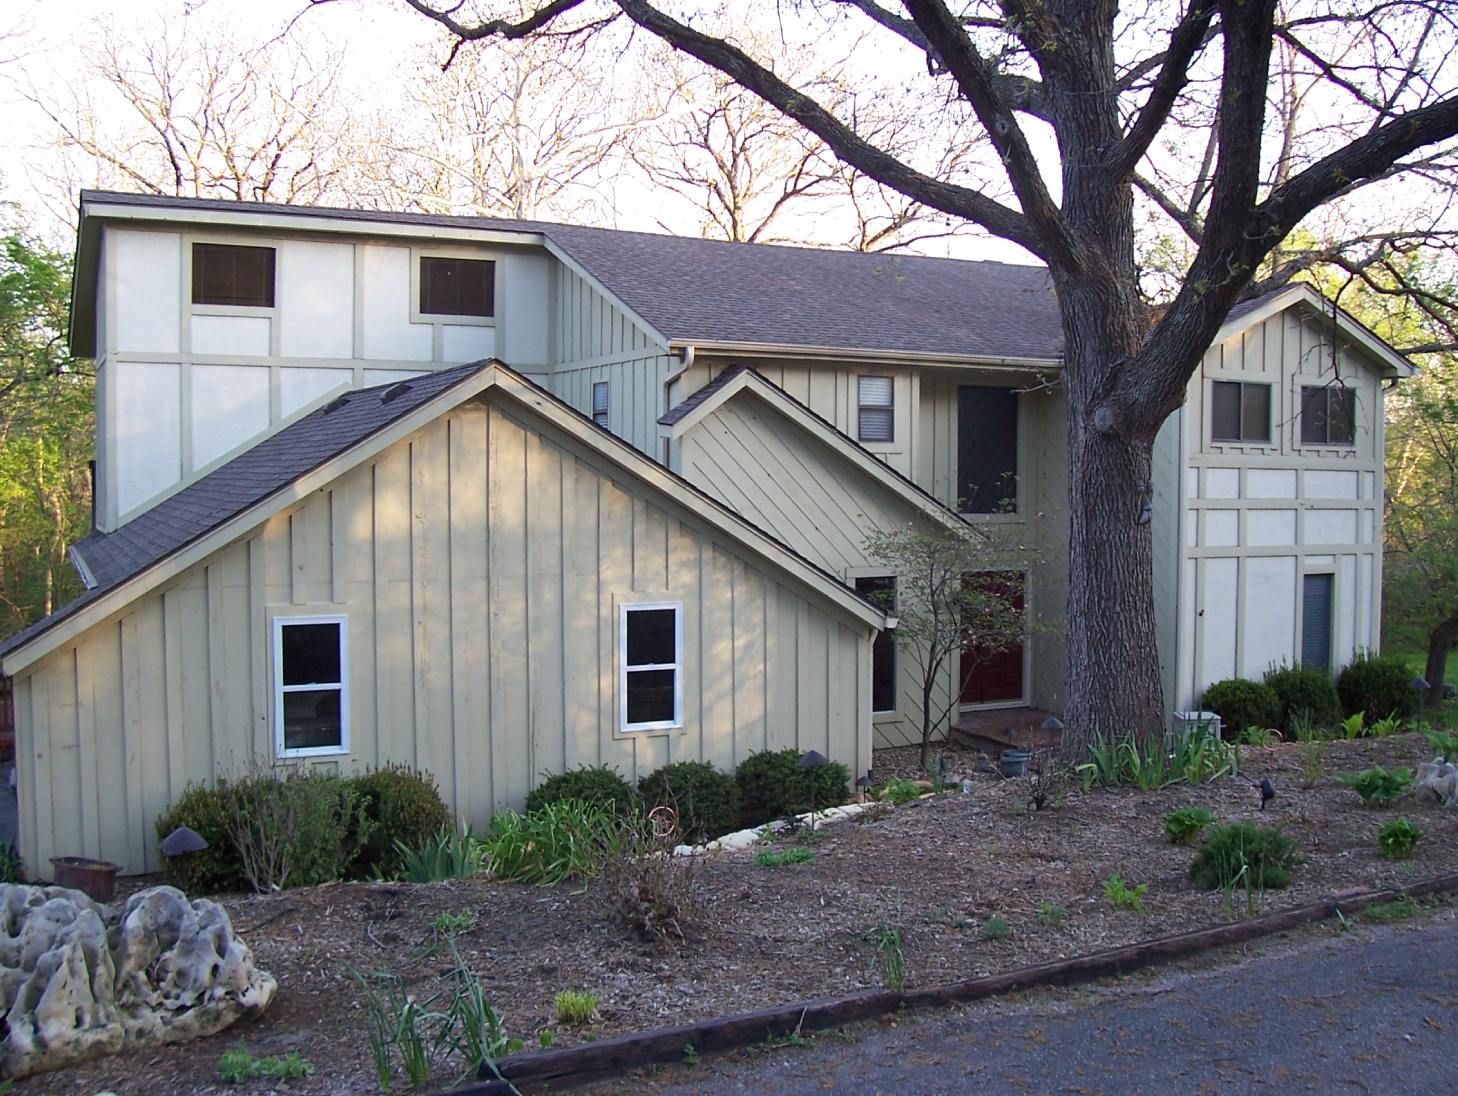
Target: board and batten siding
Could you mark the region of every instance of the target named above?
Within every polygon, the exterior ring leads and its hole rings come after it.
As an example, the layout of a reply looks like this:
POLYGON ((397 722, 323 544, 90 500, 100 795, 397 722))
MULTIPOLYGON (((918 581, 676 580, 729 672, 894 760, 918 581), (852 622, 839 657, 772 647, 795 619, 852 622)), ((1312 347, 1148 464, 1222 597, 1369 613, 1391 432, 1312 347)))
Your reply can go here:
POLYGON ((42 872, 52 856, 83 855, 120 862, 129 873, 159 868, 154 821, 190 784, 273 764, 271 621, 277 614, 345 614, 349 649, 350 753, 301 763, 352 772, 394 761, 430 770, 460 822, 482 826, 495 809, 520 806, 527 791, 546 774, 581 764, 609 764, 633 779, 671 761, 705 759, 729 771, 749 752, 769 747, 814 748, 860 772, 871 764, 869 629, 626 473, 514 403, 495 396, 460 406, 93 628, 18 677, 20 834, 25 860, 42 872), (684 729, 625 734, 616 731, 618 605, 636 599, 684 602, 684 729))

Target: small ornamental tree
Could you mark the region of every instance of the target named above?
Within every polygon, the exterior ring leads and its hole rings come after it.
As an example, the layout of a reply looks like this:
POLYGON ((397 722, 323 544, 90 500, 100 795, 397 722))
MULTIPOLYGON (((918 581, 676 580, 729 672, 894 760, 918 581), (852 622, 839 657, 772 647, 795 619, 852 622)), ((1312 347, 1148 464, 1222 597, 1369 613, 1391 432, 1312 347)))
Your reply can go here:
MULTIPOLYGON (((988 533, 971 525, 958 528, 900 528, 872 533, 865 541, 869 557, 897 573, 895 603, 883 606, 895 612, 895 646, 915 670, 921 699, 920 767, 925 772, 928 766, 930 740, 947 722, 970 675, 989 658, 1019 645, 1028 633, 1028 621, 1007 575, 1013 553, 995 543, 988 533)), ((874 598, 890 599, 887 593, 874 598)))

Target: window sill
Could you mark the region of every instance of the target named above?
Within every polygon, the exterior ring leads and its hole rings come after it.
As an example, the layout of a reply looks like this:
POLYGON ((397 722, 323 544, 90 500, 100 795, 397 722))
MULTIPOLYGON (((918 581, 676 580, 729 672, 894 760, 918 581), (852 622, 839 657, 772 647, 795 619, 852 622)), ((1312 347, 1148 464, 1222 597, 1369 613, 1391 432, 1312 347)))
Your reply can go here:
POLYGON ((347 755, 351 752, 348 747, 316 747, 293 749, 284 749, 276 751, 276 760, 284 760, 304 759, 320 757, 335 757, 347 755))

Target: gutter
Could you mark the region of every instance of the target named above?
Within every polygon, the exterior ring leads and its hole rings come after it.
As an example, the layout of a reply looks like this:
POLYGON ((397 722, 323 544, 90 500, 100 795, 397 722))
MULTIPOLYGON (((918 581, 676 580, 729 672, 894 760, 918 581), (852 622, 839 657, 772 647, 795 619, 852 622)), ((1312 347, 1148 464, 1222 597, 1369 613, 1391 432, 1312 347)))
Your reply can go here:
POLYGON ((782 344, 724 341, 687 343, 679 340, 669 340, 669 348, 687 353, 690 364, 698 351, 762 357, 844 361, 902 362, 921 365, 1002 367, 1046 371, 1063 369, 1063 358, 1044 358, 945 354, 932 352, 861 348, 843 348, 824 346, 798 346, 782 344))
POLYGON ((662 382, 663 409, 661 414, 665 414, 671 409, 668 402, 670 388, 692 368, 695 362, 696 348, 693 344, 685 344, 680 348, 681 365, 666 376, 662 382))

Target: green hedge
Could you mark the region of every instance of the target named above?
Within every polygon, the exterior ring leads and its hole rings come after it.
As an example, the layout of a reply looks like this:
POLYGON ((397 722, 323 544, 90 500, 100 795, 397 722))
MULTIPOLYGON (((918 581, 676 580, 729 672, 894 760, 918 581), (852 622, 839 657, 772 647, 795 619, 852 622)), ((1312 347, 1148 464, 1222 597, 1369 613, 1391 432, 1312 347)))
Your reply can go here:
POLYGON ((638 797, 634 788, 613 768, 606 766, 582 766, 561 773, 551 774, 526 797, 524 814, 531 814, 541 810, 549 805, 571 800, 586 804, 608 807, 624 818, 638 805, 638 797))
POLYGON ((441 797, 431 774, 392 764, 351 778, 350 784, 360 799, 363 813, 371 826, 349 868, 349 874, 355 878, 394 878, 402 870, 404 858, 396 843, 415 850, 443 830, 454 830, 454 818, 441 797))
POLYGON ((1417 713, 1419 699, 1417 691, 1411 688, 1412 672, 1401 659, 1389 656, 1375 657, 1364 654, 1345 668, 1339 676, 1336 688, 1345 715, 1365 712, 1368 725, 1393 715, 1404 720, 1417 713))
POLYGON ((1242 678, 1232 678, 1215 683, 1207 689, 1202 700, 1202 709, 1217 713, 1221 718, 1222 736, 1232 740, 1248 727, 1256 726, 1263 729, 1275 726, 1281 718, 1282 707, 1280 698, 1274 689, 1264 683, 1242 678))
POLYGON ((646 811, 666 805, 676 812, 680 836, 685 843, 698 844, 718 837, 737 829, 740 816, 740 789, 735 777, 717 770, 708 762, 688 761, 665 765, 642 779, 639 784, 639 793, 646 811))
POLYGON ((1290 734, 1297 719, 1304 713, 1312 725, 1318 728, 1329 729, 1335 726, 1341 718, 1341 708, 1335 686, 1326 671, 1314 668, 1281 666, 1270 670, 1265 676, 1265 683, 1275 691, 1281 706, 1279 727, 1286 734, 1290 734))
POLYGON ((763 751, 750 754, 738 766, 735 775, 740 791, 742 825, 747 828, 810 809, 812 773, 815 787, 814 803, 817 808, 839 805, 847 801, 851 774, 844 764, 833 762, 816 769, 800 768, 801 752, 792 748, 779 751, 763 751))

